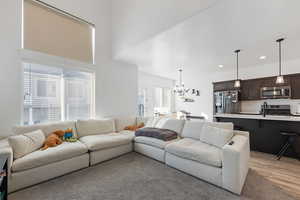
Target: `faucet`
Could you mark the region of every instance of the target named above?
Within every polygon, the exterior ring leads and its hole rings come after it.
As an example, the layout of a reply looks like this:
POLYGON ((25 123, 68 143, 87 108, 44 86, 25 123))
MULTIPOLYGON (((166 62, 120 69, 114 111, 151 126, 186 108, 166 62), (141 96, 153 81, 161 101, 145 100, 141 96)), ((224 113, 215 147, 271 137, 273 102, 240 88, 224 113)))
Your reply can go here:
POLYGON ((267 102, 264 102, 262 109, 262 113, 263 117, 266 117, 266 110, 268 105, 267 102))

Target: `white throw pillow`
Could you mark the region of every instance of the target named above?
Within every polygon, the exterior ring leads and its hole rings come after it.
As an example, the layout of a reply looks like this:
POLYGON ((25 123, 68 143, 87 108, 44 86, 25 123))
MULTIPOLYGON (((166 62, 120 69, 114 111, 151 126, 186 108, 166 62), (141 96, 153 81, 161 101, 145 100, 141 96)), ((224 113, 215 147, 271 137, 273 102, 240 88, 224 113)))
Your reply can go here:
POLYGON ((181 135, 184 124, 185 121, 183 120, 174 119, 170 118, 162 118, 156 125, 155 127, 157 128, 173 130, 174 131, 180 135, 181 135))
POLYGON ((9 137, 8 141, 9 141, 11 148, 12 146, 14 159, 17 159, 22 157, 41 148, 42 147, 45 140, 45 136, 43 132, 41 130, 38 130, 31 132, 20 135, 14 136, 9 137))
POLYGON ((152 128, 156 126, 156 125, 160 120, 162 118, 158 117, 153 117, 148 119, 146 124, 145 127, 152 127, 152 128))
POLYGON ((182 137, 186 138, 197 139, 195 140, 200 140, 200 136, 205 122, 203 121, 186 121, 182 132, 182 137))
POLYGON ((164 125, 169 119, 170 118, 165 118, 167 117, 163 118, 162 118, 158 120, 154 127, 157 128, 161 128, 162 129, 164 125))
POLYGON ((205 143, 221 148, 230 141, 233 136, 234 135, 233 130, 219 128, 208 125, 210 124, 205 124, 202 129, 202 132, 200 136, 200 140, 205 143))
POLYGON ((76 123, 77 133, 79 137, 87 136, 90 135, 94 135, 111 133, 115 132, 115 121, 112 119, 106 119, 96 120, 92 119, 94 120, 78 120, 76 123))

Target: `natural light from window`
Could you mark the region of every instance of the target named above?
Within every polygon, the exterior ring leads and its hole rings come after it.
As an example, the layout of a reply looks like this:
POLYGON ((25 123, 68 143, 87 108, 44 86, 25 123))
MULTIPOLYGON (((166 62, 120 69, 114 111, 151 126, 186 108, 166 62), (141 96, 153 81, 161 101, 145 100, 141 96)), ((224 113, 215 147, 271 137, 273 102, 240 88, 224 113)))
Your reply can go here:
POLYGON ((88 119, 93 117, 94 109, 94 74, 89 72, 84 72, 72 69, 73 70, 56 67, 51 67, 43 65, 28 63, 23 63, 24 71, 24 106, 23 123, 26 125, 42 123, 54 121, 74 120, 81 119, 88 119))

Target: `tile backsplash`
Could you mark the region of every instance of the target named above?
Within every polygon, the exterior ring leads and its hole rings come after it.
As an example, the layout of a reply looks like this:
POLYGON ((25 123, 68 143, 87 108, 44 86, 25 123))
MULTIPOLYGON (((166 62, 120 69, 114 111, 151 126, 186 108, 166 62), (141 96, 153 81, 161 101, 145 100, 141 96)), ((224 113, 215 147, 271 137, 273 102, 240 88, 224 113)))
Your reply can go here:
POLYGON ((270 99, 268 100, 247 101, 241 101, 241 112, 246 112, 255 113, 259 112, 263 103, 266 102, 270 105, 290 105, 291 107, 291 113, 293 114, 300 113, 300 100, 284 99, 270 99))

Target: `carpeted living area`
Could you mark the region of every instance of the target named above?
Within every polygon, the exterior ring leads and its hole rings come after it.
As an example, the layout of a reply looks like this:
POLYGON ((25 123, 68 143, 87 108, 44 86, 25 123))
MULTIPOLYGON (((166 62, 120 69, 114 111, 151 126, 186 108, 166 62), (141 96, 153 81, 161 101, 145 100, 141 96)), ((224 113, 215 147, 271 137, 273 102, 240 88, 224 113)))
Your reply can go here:
POLYGON ((9 195, 9 200, 103 200, 196 200, 233 200, 237 199, 274 200, 292 200, 294 199, 254 171, 250 170, 241 196, 238 196, 201 180, 169 167, 164 164, 136 153, 131 153, 121 157, 66 175, 9 195))

